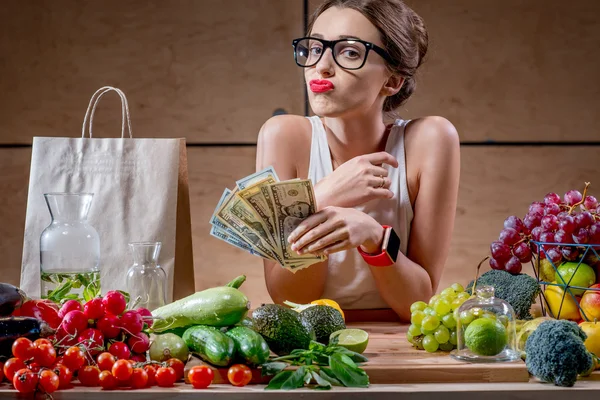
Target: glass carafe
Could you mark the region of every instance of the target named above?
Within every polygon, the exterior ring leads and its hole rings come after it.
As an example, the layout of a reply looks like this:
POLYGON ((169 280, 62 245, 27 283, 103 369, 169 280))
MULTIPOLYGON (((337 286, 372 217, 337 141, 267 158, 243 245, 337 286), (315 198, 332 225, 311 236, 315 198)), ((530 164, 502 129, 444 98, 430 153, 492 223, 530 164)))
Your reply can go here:
POLYGON ((52 219, 50 225, 43 230, 40 240, 41 297, 56 300, 60 300, 67 296, 80 299, 94 297, 100 294, 100 239, 96 230, 87 220, 93 197, 93 193, 46 193, 44 196, 52 219))
POLYGON ((158 259, 161 246, 161 242, 136 242, 128 244, 133 256, 133 265, 129 268, 127 276, 127 291, 130 296, 130 306, 141 307, 147 308, 151 311, 166 304, 165 303, 166 273, 158 263, 158 259))

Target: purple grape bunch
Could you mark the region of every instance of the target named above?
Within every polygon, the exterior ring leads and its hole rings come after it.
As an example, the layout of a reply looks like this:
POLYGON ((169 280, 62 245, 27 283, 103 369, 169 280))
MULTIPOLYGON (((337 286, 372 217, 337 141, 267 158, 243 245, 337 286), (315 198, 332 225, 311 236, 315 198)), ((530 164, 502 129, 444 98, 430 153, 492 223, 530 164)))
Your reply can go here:
POLYGON ((538 250, 534 241, 547 243, 539 254, 540 258, 547 258, 555 264, 564 261, 576 261, 582 251, 572 244, 599 244, 600 250, 600 207, 596 198, 586 193, 590 184, 586 183, 583 194, 576 190, 568 190, 562 198, 556 193, 548 193, 541 202, 535 201, 529 207, 528 212, 523 219, 513 215, 508 217, 504 222, 504 228, 500 233, 497 241, 492 242, 490 247, 491 255, 489 262, 491 268, 498 270, 504 270, 512 274, 521 273, 523 264, 531 261, 533 256, 538 250))

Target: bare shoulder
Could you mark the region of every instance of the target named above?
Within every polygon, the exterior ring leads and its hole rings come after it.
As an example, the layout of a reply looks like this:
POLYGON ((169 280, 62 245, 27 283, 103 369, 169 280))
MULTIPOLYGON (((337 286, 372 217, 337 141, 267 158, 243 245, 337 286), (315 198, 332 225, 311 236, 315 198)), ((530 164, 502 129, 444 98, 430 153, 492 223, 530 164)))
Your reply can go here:
POLYGON ((282 115, 272 117, 265 122, 260 130, 257 142, 257 170, 269 166, 273 166, 281 179, 289 179, 299 177, 306 177, 310 155, 311 136, 312 132, 311 122, 306 117, 294 115, 282 115))
POLYGON ((291 145, 305 142, 312 130, 311 127, 310 121, 305 117, 297 115, 280 115, 269 118, 263 125, 260 131, 258 141, 260 145, 263 141, 274 142, 281 145, 291 145))
POLYGON ((458 133, 454 125, 446 118, 439 116, 428 116, 412 120, 408 125, 405 133, 406 147, 419 153, 423 151, 433 152, 442 151, 458 151, 460 143, 458 133))

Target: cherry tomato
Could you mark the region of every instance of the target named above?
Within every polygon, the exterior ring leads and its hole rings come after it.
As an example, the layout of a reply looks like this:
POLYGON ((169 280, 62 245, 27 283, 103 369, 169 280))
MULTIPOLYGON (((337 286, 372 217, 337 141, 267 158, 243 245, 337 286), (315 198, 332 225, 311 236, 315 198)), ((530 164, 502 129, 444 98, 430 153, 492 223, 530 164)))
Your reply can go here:
POLYGON ((129 347, 123 342, 115 342, 113 343, 112 343, 108 350, 113 355, 119 359, 128 360, 131 354, 129 347))
POLYGON ((26 369, 26 366, 22 359, 15 358, 11 358, 6 361, 6 362, 3 367, 4 376, 8 379, 6 380, 12 381, 14 376, 16 372, 22 369, 26 369))
POLYGON ((176 381, 183 379, 184 375, 185 364, 180 360, 176 358, 171 358, 166 361, 168 367, 169 367, 173 368, 176 374, 176 381))
POLYGON ((119 382, 118 381, 112 374, 110 371, 105 370, 100 373, 99 378, 99 382, 101 387, 106 390, 111 390, 117 388, 119 382))
POLYGON ((146 387, 148 382, 148 375, 146 371, 144 369, 140 368, 134 368, 133 371, 130 381, 131 387, 135 389, 140 389, 146 387))
POLYGON ((12 345, 12 352, 14 357, 18 358, 22 360, 27 360, 33 356, 33 350, 34 346, 32 342, 26 338, 22 337, 15 340, 12 345))
POLYGON ((19 369, 14 375, 12 381, 13 385, 18 392, 23 393, 30 393, 34 392, 37 386, 38 380, 38 375, 35 373, 27 369, 19 369))
POLYGON ((108 291, 105 295, 102 300, 104 307, 106 312, 115 315, 119 315, 125 311, 126 307, 126 300, 123 294, 117 291, 108 291))
POLYGON ((54 373, 59 377, 59 389, 64 389, 70 387, 73 374, 69 368, 62 364, 56 364, 53 368, 54 373))
POLYGON ((118 381, 127 381, 131 378, 133 371, 133 365, 126 360, 117 360, 113 366, 111 370, 112 373, 118 381))
POLYGON ((78 371, 78 376, 79 380, 83 386, 94 387, 99 386, 99 380, 100 370, 95 366, 85 366, 78 371))
POLYGON ((38 363, 32 362, 33 363, 29 363, 27 367, 30 371, 37 373, 40 371, 41 367, 38 363))
POLYGON ((98 320, 105 315, 105 309, 101 298, 94 298, 84 304, 83 311, 88 320, 98 320))
POLYGON ((196 366, 192 367, 188 373, 188 379, 195 389, 203 389, 208 387, 212 383, 214 376, 214 371, 209 367, 204 365, 202 366, 196 366))
POLYGON ((56 359, 56 351, 52 345, 45 344, 41 344, 35 348, 33 352, 34 362, 38 364, 43 367, 49 367, 53 365, 56 359))
POLYGON ((117 360, 116 357, 111 354, 107 352, 104 352, 99 355, 98 356, 97 361, 98 367, 99 367, 101 371, 111 371, 114 364, 117 360))
POLYGON ((52 345, 52 341, 46 338, 39 338, 33 342, 33 346, 36 347, 40 346, 42 344, 52 345))
POLYGON ((52 393, 58 389, 60 384, 59 376, 51 370, 45 369, 39 375, 39 384, 46 393, 52 393))
POLYGON ((230 383, 235 386, 245 386, 250 382, 252 378, 252 374, 251 369, 247 366, 243 364, 235 364, 229 368, 227 375, 230 383))
POLYGON ((158 387, 172 387, 176 381, 176 374, 173 368, 169 367, 160 367, 156 372, 155 377, 158 387))
POLYGON ((63 356, 63 360, 62 363, 66 366, 72 371, 76 371, 83 367, 85 363, 85 354, 82 349, 76 346, 74 346, 67 349, 63 356))
POLYGON ((150 365, 146 365, 142 368, 147 372, 148 376, 148 380, 147 385, 149 387, 156 385, 156 381, 155 376, 157 371, 159 367, 155 364, 148 364, 150 365))

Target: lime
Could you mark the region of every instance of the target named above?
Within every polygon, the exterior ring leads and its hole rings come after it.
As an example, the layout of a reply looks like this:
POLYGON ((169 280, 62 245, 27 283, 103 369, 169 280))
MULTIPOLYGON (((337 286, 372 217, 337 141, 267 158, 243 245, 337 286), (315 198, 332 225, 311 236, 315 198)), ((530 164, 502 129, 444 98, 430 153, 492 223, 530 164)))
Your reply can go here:
POLYGON ((363 353, 368 345, 369 336, 367 332, 363 330, 354 328, 350 329, 344 329, 333 332, 330 336, 330 340, 336 337, 339 339, 337 344, 348 349, 357 353, 363 353))
POLYGON ((473 353, 484 356, 493 356, 501 353, 507 344, 507 331, 503 324, 499 321, 487 318, 479 318, 470 323, 465 332, 465 344, 473 353))
MULTIPOLYGON (((557 268, 556 281, 561 284, 569 284, 569 286, 575 286, 588 288, 596 282, 596 277, 593 268, 584 263, 571 262, 567 262, 562 264, 557 268)), ((571 289, 572 293, 577 296, 583 294, 584 290, 582 289, 571 289)))

